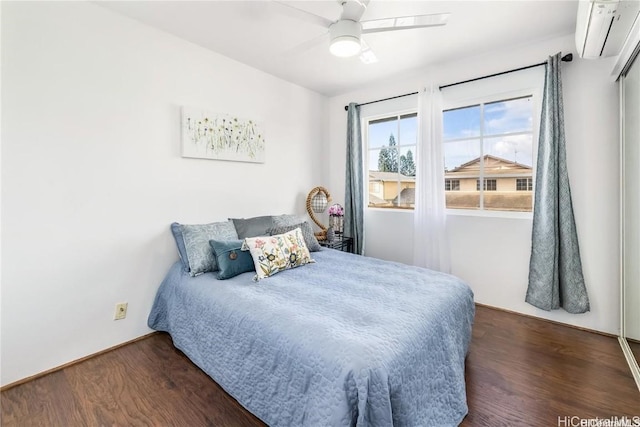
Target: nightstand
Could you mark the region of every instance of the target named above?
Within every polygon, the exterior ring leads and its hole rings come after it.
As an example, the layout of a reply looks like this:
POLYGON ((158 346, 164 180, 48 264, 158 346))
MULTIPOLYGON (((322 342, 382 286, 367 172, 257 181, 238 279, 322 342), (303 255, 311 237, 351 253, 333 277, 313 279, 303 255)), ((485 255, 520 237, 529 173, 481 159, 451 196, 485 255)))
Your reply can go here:
POLYGON ((347 252, 353 253, 354 249, 353 238, 348 236, 340 235, 335 238, 330 242, 327 240, 319 241, 319 244, 323 247, 339 250, 347 252))

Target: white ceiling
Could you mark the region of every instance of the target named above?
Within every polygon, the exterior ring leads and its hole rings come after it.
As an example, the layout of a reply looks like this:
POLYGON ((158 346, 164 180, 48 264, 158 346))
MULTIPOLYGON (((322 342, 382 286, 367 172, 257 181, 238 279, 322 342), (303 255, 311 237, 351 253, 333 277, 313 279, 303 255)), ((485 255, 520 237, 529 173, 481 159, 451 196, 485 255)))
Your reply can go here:
MULTIPOLYGON (((357 58, 336 58, 328 52, 328 37, 307 49, 293 49, 301 44, 323 35, 327 29, 283 12, 287 8, 270 1, 236 1, 104 1, 98 3, 107 8, 289 81, 326 95, 333 96, 382 79, 439 63, 498 50, 574 32, 578 0, 556 1, 535 0, 529 1, 433 1, 371 0, 362 19, 367 20, 389 17, 446 12, 452 12, 447 26, 363 35, 366 41, 379 59, 377 63, 365 65, 357 58)), ((339 18, 342 7, 334 0, 318 1, 287 1, 294 6, 332 20, 339 18)))

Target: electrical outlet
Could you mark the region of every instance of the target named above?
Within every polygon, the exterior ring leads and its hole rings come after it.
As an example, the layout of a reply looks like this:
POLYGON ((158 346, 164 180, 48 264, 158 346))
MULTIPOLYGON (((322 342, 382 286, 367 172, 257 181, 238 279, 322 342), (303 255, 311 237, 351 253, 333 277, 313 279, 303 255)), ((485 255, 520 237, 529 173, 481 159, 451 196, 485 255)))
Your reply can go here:
POLYGON ((114 320, 120 320, 125 318, 126 316, 127 311, 128 303, 124 302, 126 303, 117 303, 115 307, 115 309, 114 320))

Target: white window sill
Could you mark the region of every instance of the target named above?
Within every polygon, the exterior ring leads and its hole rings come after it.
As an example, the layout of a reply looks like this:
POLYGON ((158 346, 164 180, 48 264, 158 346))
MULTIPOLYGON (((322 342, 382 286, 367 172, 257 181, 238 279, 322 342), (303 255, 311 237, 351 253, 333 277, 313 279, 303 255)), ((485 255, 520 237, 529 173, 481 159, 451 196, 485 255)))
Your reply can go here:
POLYGON ((446 212, 447 215, 456 216, 470 216, 479 217, 500 218, 523 219, 527 219, 531 220, 533 217, 533 212, 523 212, 501 211, 478 210, 454 209, 447 209, 446 212))
POLYGON ((408 213, 413 214, 414 210, 415 209, 408 209, 388 208, 367 207, 365 208, 371 211, 381 212, 406 213, 408 213))
MULTIPOLYGON (((447 209, 445 214, 452 216, 471 216, 476 217, 499 218, 521 219, 532 220, 533 216, 533 212, 493 211, 489 211, 459 209, 447 209)), ((413 214, 415 209, 377 208, 373 207, 367 207, 368 211, 395 213, 408 214, 413 214)))

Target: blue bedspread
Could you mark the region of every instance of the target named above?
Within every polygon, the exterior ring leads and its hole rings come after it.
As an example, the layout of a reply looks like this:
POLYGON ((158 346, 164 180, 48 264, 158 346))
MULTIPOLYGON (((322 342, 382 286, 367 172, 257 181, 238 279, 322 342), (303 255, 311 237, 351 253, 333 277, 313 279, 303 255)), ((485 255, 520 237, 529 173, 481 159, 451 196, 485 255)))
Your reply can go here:
POLYGON ((464 362, 470 340, 474 313, 473 293, 465 283, 452 276, 416 267, 326 249, 312 254, 317 263, 282 272, 256 283, 252 281, 253 273, 245 273, 230 280, 217 280, 212 272, 191 278, 176 262, 159 288, 148 322, 151 328, 169 332, 176 346, 246 408, 270 426, 457 426, 467 413, 464 371, 464 362))

